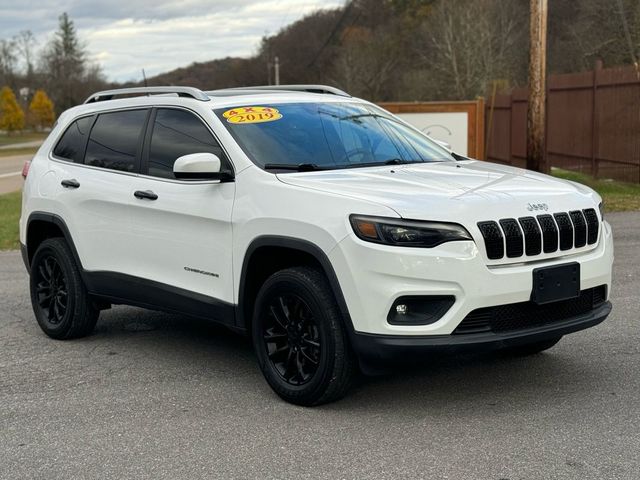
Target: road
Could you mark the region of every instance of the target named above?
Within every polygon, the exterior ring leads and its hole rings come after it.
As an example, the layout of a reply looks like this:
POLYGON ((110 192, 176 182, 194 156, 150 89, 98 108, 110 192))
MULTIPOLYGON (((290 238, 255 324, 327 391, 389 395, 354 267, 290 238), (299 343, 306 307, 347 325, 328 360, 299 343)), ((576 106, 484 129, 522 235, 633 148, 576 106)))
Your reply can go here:
POLYGON ((311 410, 282 403, 268 388, 256 366, 251 349, 243 339, 221 329, 181 317, 119 306, 103 313, 94 336, 81 340, 62 342, 50 340, 41 333, 32 316, 27 291, 27 278, 17 251, 0 254, 0 479, 102 479, 295 478, 395 479, 404 478, 453 479, 612 479, 637 480, 640 476, 640 305, 640 213, 609 214, 615 231, 616 258, 612 316, 598 327, 565 337, 555 348, 534 357, 511 359, 488 355, 435 359, 385 377, 361 380, 347 399, 311 410))
POLYGON ((12 155, 10 156, 0 156, 0 195, 22 189, 23 179, 21 174, 25 161, 33 159, 33 155, 12 155))

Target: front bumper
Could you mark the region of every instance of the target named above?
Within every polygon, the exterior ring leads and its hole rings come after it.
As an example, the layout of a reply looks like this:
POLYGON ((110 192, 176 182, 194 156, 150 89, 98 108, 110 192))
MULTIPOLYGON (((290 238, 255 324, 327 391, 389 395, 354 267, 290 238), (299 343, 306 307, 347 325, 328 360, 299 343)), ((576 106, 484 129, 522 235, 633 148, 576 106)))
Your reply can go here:
POLYGON ((604 321, 611 311, 612 307, 610 302, 606 302, 588 313, 551 324, 543 326, 501 333, 484 333, 457 335, 403 336, 354 333, 352 339, 354 349, 367 370, 374 367, 387 365, 398 359, 406 360, 434 353, 448 353, 490 351, 538 342, 558 337, 594 326, 604 321))
POLYGON ((577 252, 539 260, 534 257, 512 264, 489 266, 474 242, 468 241, 449 242, 431 249, 396 247, 364 242, 351 233, 328 253, 346 302, 352 325, 352 332, 357 336, 363 334, 405 337, 434 337, 437 344, 443 336, 449 336, 471 311, 482 308, 530 301, 533 283, 533 269, 573 262, 580 263, 580 290, 606 285, 607 296, 611 289, 611 275, 613 260, 613 245, 611 227, 604 221, 597 244, 577 252), (409 325, 389 324, 387 316, 396 299, 406 296, 421 296, 425 295, 454 296, 456 302, 438 321, 427 325, 409 325))

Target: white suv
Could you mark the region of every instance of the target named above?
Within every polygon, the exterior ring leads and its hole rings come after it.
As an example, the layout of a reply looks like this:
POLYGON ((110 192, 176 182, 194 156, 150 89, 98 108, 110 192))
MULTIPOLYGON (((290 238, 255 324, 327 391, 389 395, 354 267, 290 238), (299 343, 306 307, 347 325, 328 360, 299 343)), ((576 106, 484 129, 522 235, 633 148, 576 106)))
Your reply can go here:
POLYGON ((455 351, 471 348, 501 349, 519 354, 539 352, 554 345, 563 335, 598 324, 608 316, 613 250, 611 227, 602 218, 601 197, 585 186, 520 169, 465 158, 451 152, 382 108, 330 87, 298 85, 203 91, 186 87, 158 87, 101 92, 63 114, 30 165, 24 189, 20 235, 36 319, 46 334, 59 340, 90 334, 101 310, 113 304, 126 304, 206 318, 251 335, 260 366, 270 386, 284 399, 302 405, 317 405, 343 396, 358 369, 370 374, 388 367, 393 360, 431 351, 455 351))

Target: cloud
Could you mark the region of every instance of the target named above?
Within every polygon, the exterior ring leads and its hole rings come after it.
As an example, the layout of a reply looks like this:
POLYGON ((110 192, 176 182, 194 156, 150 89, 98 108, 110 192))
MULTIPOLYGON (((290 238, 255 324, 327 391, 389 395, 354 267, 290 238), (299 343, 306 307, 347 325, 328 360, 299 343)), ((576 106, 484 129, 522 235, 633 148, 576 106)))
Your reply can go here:
POLYGON ((7 38, 23 30, 32 30, 42 46, 56 29, 59 15, 66 11, 75 24, 81 39, 85 41, 92 60, 100 64, 108 78, 118 81, 140 80, 142 67, 149 76, 193 63, 231 56, 248 56, 255 52, 263 35, 275 33, 284 26, 319 8, 334 8, 342 5, 344 0, 221 0, 213 2, 202 0, 61 0, 56 2, 49 0, 0 0, 0 38, 7 38))

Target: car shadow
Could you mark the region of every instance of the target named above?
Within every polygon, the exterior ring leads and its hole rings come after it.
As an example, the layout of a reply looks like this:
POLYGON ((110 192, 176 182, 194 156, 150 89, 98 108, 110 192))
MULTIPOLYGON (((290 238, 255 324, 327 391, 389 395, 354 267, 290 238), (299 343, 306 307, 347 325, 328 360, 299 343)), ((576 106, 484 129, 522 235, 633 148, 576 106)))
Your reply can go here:
MULTIPOLYGON (((530 408, 532 402, 541 407, 557 405, 558 401, 575 401, 581 396, 592 394, 594 386, 606 375, 606 371, 589 368, 571 348, 571 339, 564 340, 547 352, 527 357, 509 357, 498 354, 478 354, 434 356, 397 366, 388 374, 375 377, 360 376, 349 394, 343 400, 317 408, 341 415, 378 414, 413 415, 426 412, 433 417, 440 415, 446 418, 454 411, 459 415, 477 414, 478 409, 498 413, 530 408)), ((109 355, 119 354, 127 358, 131 369, 146 363, 146 368, 185 377, 197 372, 205 382, 221 375, 238 380, 247 393, 259 390, 266 395, 263 401, 278 403, 284 407, 297 408, 286 404, 269 390, 259 371, 249 339, 213 323, 188 317, 125 307, 116 307, 110 311, 103 312, 94 335, 84 340, 95 345, 94 349, 109 355)))

